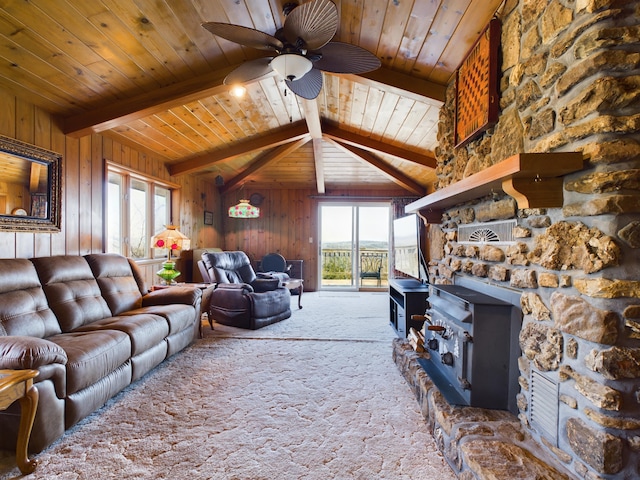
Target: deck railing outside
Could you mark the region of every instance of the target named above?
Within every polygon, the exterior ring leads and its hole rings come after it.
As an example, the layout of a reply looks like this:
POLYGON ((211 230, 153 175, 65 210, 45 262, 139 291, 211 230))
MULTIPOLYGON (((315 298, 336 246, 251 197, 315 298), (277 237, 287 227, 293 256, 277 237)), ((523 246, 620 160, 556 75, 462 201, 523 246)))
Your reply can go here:
MULTIPOLYGON (((352 276, 352 251, 349 249, 322 249, 322 280, 328 280, 327 284, 335 284, 330 281, 351 280, 352 276)), ((386 284, 388 277, 388 251, 381 249, 368 250, 359 251, 360 258, 358 260, 358 266, 375 264, 378 260, 381 262, 380 279, 381 282, 377 282, 377 278, 368 275, 362 279, 363 283, 367 281, 367 285, 386 284)))

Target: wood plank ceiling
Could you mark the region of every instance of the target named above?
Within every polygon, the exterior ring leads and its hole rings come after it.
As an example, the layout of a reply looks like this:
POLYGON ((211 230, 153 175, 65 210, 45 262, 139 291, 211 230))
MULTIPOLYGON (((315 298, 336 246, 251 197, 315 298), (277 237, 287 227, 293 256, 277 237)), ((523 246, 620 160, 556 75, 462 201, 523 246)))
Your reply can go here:
POLYGON ((282 79, 272 74, 246 85, 248 93, 241 99, 231 96, 222 81, 228 72, 244 61, 261 56, 259 52, 216 37, 201 27, 201 22, 212 21, 239 24, 272 34, 283 25, 282 0, 4 0, 0 2, 0 88, 29 101, 60 118, 66 134, 77 137, 97 132, 162 157, 173 175, 191 173, 224 179, 223 192, 249 184, 266 188, 316 188, 320 194, 339 188, 402 188, 411 194, 423 195, 434 179, 438 113, 444 99, 444 90, 465 55, 504 0, 335 0, 340 20, 335 40, 358 45, 375 54, 382 61, 381 69, 360 76, 323 73, 324 86, 317 100, 304 100, 288 92, 282 79))

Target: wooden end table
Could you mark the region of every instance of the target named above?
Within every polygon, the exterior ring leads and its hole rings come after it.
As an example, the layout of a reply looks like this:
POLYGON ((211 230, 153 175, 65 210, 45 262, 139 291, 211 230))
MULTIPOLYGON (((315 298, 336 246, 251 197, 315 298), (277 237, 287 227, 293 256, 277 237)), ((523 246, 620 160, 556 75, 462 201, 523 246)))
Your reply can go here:
POLYGON ((284 281, 282 285, 291 290, 299 289, 298 298, 298 308, 300 309, 302 308, 301 303, 301 299, 304 287, 304 280, 302 279, 290 278, 284 281))
POLYGON ((24 474, 32 473, 35 469, 37 465, 37 460, 28 460, 28 445, 31 432, 37 409, 39 394, 37 389, 33 384, 33 379, 40 373, 36 370, 0 370, 0 410, 4 410, 17 400, 19 400, 21 408, 21 414, 16 449, 16 461, 20 471, 24 474))

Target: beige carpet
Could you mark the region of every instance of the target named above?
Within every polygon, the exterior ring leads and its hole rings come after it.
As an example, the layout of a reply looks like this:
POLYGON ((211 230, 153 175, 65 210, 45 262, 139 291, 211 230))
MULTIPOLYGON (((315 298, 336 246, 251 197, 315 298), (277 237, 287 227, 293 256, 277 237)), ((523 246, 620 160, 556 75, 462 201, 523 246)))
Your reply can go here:
MULTIPOLYGON (((297 309, 297 297, 292 297, 293 315, 289 320, 251 332, 217 325, 215 332, 205 327, 205 338, 178 354, 110 401, 107 405, 75 426, 61 439, 37 457, 39 465, 32 479, 217 479, 232 480, 317 479, 455 479, 433 442, 414 398, 391 359, 392 330, 388 324, 388 297, 381 293, 341 293, 305 292, 302 311, 297 309)), ((10 452, 0 458, 0 479, 20 476, 10 452)))

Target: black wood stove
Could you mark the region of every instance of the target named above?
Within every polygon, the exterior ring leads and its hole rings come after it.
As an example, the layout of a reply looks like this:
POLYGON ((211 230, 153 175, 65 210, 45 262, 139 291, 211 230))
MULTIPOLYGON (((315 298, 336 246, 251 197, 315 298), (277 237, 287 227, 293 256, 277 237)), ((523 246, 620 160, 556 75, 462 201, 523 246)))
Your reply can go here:
POLYGON ((418 361, 450 404, 517 411, 516 396, 518 389, 518 373, 517 360, 520 353, 518 338, 521 325, 521 311, 512 304, 458 285, 431 285, 427 303, 424 346, 428 354, 418 361))

